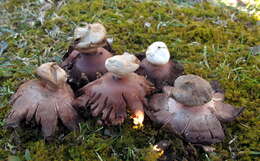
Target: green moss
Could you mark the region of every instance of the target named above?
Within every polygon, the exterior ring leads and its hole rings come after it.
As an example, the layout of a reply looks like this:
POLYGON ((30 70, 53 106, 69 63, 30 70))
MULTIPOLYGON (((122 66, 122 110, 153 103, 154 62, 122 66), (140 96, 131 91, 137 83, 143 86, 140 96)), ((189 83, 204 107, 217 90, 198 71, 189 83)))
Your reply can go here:
POLYGON ((34 70, 39 64, 49 61, 60 61, 70 42, 67 37, 72 36, 75 25, 85 22, 101 22, 106 26, 109 36, 114 38, 113 48, 119 55, 125 51, 136 53, 144 51, 151 42, 158 41, 163 41, 167 44, 174 59, 181 61, 185 66, 186 73, 193 73, 204 77, 209 80, 219 80, 226 91, 226 101, 237 106, 243 106, 247 108, 235 123, 226 125, 226 138, 223 143, 215 144, 216 152, 206 154, 197 147, 196 160, 231 160, 234 153, 238 160, 256 160, 259 155, 259 115, 260 95, 259 76, 259 56, 250 52, 250 47, 260 44, 259 25, 250 17, 244 13, 221 7, 216 7, 209 4, 198 4, 192 7, 181 7, 175 4, 164 4, 157 1, 140 2, 128 0, 124 1, 120 0, 105 1, 101 0, 89 1, 68 1, 59 8, 53 7, 46 12, 45 22, 41 25, 38 19, 41 4, 37 1, 18 1, 12 0, 0 4, 1 12, 6 21, 0 27, 1 39, 9 44, 7 51, 0 56, 0 77, 1 83, 0 98, 0 160, 5 160, 10 156, 17 156, 22 160, 26 160, 25 153, 35 160, 151 160, 156 160, 158 154, 154 153, 151 148, 155 143, 163 139, 169 139, 173 141, 174 145, 172 149, 176 158, 190 160, 189 151, 190 145, 188 146, 179 139, 167 133, 159 132, 147 120, 144 129, 137 130, 133 129, 130 119, 120 127, 99 127, 91 119, 82 124, 81 133, 70 133, 62 137, 62 131, 51 145, 44 142, 38 130, 29 128, 19 132, 20 140, 11 132, 3 129, 3 120, 10 108, 8 101, 11 95, 23 81, 34 78, 34 70), (150 23, 152 27, 145 27, 144 22, 150 23), (228 142, 236 137, 232 145, 228 142), (56 27, 60 30, 53 35, 56 27), (107 131, 113 133, 108 136, 107 131), (231 154, 229 147, 233 150, 231 154))

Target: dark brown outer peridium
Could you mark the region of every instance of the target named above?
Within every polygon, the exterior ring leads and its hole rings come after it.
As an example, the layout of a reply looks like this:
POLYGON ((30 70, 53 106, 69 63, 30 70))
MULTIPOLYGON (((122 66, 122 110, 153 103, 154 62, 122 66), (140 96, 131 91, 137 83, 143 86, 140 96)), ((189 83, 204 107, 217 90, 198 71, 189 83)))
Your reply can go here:
POLYGON ((74 60, 72 65, 72 69, 69 71, 69 75, 73 82, 77 83, 80 82, 85 79, 89 82, 95 80, 102 75, 107 72, 107 69, 105 67, 105 63, 106 59, 112 56, 112 54, 103 48, 98 48, 97 51, 97 53, 93 54, 85 54, 80 53, 74 60))
POLYGON ((6 127, 18 127, 24 120, 28 123, 34 120, 41 128, 43 135, 47 140, 51 138, 55 133, 58 128, 58 120, 60 120, 64 126, 71 130, 78 129, 78 125, 80 118, 76 111, 71 104, 74 97, 73 91, 71 89, 67 84, 62 88, 55 90, 49 90, 46 86, 46 82, 38 80, 31 80, 26 82, 19 87, 17 91, 12 97, 10 102, 12 106, 12 108, 9 114, 5 120, 6 122, 6 127))
POLYGON ((154 65, 147 61, 149 60, 145 59, 147 58, 143 59, 140 65, 145 71, 144 71, 148 78, 155 80, 156 79, 162 80, 165 79, 169 79, 171 70, 172 63, 170 60, 167 64, 163 65, 154 65))
POLYGON ((143 59, 140 65, 140 67, 137 71, 137 73, 144 76, 153 83, 154 83, 156 88, 157 88, 160 92, 163 87, 164 86, 169 85, 173 86, 175 80, 178 76, 183 75, 183 70, 184 72, 182 65, 176 62, 170 61, 167 64, 163 65, 155 65, 151 64, 146 58, 144 59, 143 59))
POLYGON ((199 106, 192 108, 186 107, 180 104, 175 104, 169 103, 174 100, 165 94, 156 94, 152 96, 152 97, 149 103, 151 109, 148 110, 148 115, 153 122, 159 124, 165 130, 178 135, 182 138, 189 142, 196 144, 205 144, 203 145, 213 144, 219 142, 224 139, 224 134, 219 120, 218 120, 214 113, 212 113, 208 107, 204 106, 199 106))
POLYGON ((139 110, 143 111, 143 105, 146 103, 145 96, 151 92, 152 88, 151 83, 145 79, 145 78, 134 73, 127 75, 127 77, 120 78, 116 78, 112 73, 107 73, 99 79, 85 86, 80 90, 84 94, 78 98, 73 102, 74 106, 79 107, 90 107, 93 116, 101 116, 101 119, 107 124, 117 125, 122 123, 126 117, 126 109, 128 106, 131 112, 132 113, 139 110))
MULTIPOLYGON (((63 56, 62 60, 65 61, 70 55, 75 49, 76 51, 75 46, 77 42, 78 44, 78 40, 75 40, 72 45, 69 46, 67 53, 63 56)), ((112 48, 112 47, 107 41, 106 39, 105 42, 104 46, 99 46, 102 47, 107 50, 107 51, 111 53, 115 53, 113 49, 112 48)))
POLYGON ((192 108, 189 107, 177 102, 173 104, 174 100, 171 98, 169 94, 172 91, 173 87, 165 87, 164 89, 165 93, 154 94, 151 98, 149 102, 149 107, 151 108, 146 108, 146 113, 153 122, 159 124, 168 131, 178 134, 182 137, 187 141, 196 144, 213 144, 222 141, 224 137, 224 134, 220 122, 229 122, 233 120, 240 115, 244 108, 236 108, 229 104, 223 103, 224 99, 224 94, 218 82, 212 82, 212 87, 214 91, 213 97, 211 103, 200 106, 196 106, 192 108))

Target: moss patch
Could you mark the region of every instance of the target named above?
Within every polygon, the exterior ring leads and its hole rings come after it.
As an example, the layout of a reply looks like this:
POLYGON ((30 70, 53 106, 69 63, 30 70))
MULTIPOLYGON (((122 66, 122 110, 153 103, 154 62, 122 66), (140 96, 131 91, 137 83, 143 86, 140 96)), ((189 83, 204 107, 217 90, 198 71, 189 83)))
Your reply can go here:
POLYGON ((129 0, 117 0, 105 1, 101 0, 89 1, 57 1, 50 5, 49 9, 38 1, 25 0, 25 1, 10 0, 0 4, 1 23, 0 30, 1 41, 8 43, 8 48, 0 54, 0 97, 0 160, 5 160, 16 157, 22 160, 100 160, 156 160, 159 155, 153 152, 151 146, 163 139, 171 139, 174 143, 172 150, 177 160, 231 160, 235 158, 239 160, 257 160, 260 151, 259 142, 259 120, 260 90, 259 63, 260 55, 250 52, 250 47, 260 45, 259 25, 256 25, 256 21, 245 13, 230 9, 217 7, 205 3, 187 7, 180 6, 176 4, 157 1, 146 1, 142 2, 129 0), (186 72, 199 75, 209 80, 219 80, 226 91, 226 101, 237 106, 247 107, 244 113, 233 123, 226 125, 226 138, 223 143, 216 144, 216 153, 205 153, 198 148, 196 153, 191 154, 190 150, 191 145, 187 145, 177 138, 152 127, 147 119, 145 129, 138 130, 132 129, 130 119, 120 127, 114 127, 110 128, 98 126, 90 119, 83 123, 80 133, 59 134, 56 141, 51 144, 44 143, 38 129, 14 132, 3 130, 3 120, 10 108, 8 104, 9 97, 13 94, 21 82, 34 78, 34 70, 39 64, 50 61, 60 61, 70 43, 68 37, 72 36, 74 27, 83 22, 97 22, 102 22, 106 27, 110 37, 114 38, 113 48, 119 55, 125 51, 136 53, 144 51, 148 45, 155 41, 164 41, 168 46, 173 58, 184 63, 186 72), (233 143, 228 143, 233 139, 233 143))

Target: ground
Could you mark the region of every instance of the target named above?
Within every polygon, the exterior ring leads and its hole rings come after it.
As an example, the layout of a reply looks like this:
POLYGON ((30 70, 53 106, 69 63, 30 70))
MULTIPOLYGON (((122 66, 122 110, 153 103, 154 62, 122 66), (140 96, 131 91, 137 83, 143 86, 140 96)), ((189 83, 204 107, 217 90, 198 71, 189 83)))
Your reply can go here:
POLYGON ((260 127, 259 113, 260 99, 260 74, 259 69, 260 55, 251 48, 260 45, 260 26, 255 17, 230 7, 218 6, 205 3, 191 4, 180 1, 116 0, 96 0, 92 1, 82 0, 55 1, 45 4, 43 0, 36 1, 30 0, 0 0, 0 86, 0 160, 36 160, 40 161, 55 160, 112 160, 137 160, 156 160, 160 155, 151 149, 159 140, 169 140, 174 144, 171 148, 173 159, 178 160, 205 160, 209 161, 226 160, 258 160, 260 153, 259 139, 260 127), (215 145, 215 152, 205 152, 198 147, 185 143, 180 139, 152 126, 148 119, 145 120, 145 126, 141 129, 133 129, 130 118, 121 127, 104 127, 96 124, 92 118, 81 124, 80 132, 61 132, 57 134, 56 140, 51 143, 46 143, 40 134, 39 130, 30 128, 21 129, 14 132, 3 128, 4 123, 3 119, 11 108, 7 101, 23 81, 35 78, 35 68, 44 62, 53 61, 60 62, 70 43, 74 27, 84 22, 101 22, 107 27, 109 37, 113 39, 113 47, 117 54, 121 54, 126 51, 136 53, 145 51, 148 45, 155 41, 164 41, 168 46, 173 58, 185 64, 185 72, 199 75, 208 80, 219 80, 225 91, 226 101, 232 105, 246 107, 242 115, 234 122, 224 126, 226 137, 223 142, 215 145))

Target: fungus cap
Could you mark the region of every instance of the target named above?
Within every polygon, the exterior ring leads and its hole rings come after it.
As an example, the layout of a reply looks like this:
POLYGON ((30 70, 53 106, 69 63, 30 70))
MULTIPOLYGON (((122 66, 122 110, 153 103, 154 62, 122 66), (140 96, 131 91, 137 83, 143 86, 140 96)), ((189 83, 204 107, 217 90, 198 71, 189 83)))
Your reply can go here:
POLYGON ((213 95, 213 91, 211 86, 209 82, 204 79, 200 77, 195 75, 190 74, 188 75, 184 75, 179 77, 175 80, 174 87, 172 91, 172 95, 176 101, 187 106, 198 106, 203 105, 207 103, 212 100, 213 95))
POLYGON ((51 62, 43 64, 37 68, 36 72, 39 77, 40 75, 40 78, 46 81, 50 82, 55 85, 57 86, 62 85, 67 81, 67 75, 65 71, 61 68, 59 67, 57 63, 53 62, 51 62))
POLYGON ((156 65, 163 65, 168 63, 170 58, 170 54, 166 44, 163 42, 157 41, 159 42, 155 42, 150 45, 147 49, 146 53, 146 57, 149 62, 156 65))
POLYGON ((79 43, 74 47, 78 48, 85 48, 91 46, 91 44, 95 44, 100 43, 106 39, 106 33, 107 33, 105 28, 102 24, 98 23, 95 23, 91 24, 86 24, 86 26, 82 27, 77 27, 74 32, 74 40, 79 39, 79 43))
POLYGON ((122 55, 118 55, 108 58, 105 63, 105 66, 108 71, 118 75, 121 76, 127 75, 127 74, 135 71, 139 68, 139 64, 140 62, 137 58, 137 57, 133 55, 126 52, 122 55))

